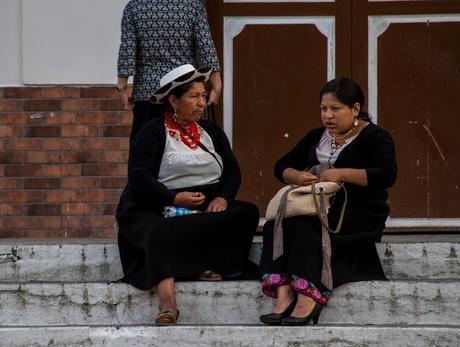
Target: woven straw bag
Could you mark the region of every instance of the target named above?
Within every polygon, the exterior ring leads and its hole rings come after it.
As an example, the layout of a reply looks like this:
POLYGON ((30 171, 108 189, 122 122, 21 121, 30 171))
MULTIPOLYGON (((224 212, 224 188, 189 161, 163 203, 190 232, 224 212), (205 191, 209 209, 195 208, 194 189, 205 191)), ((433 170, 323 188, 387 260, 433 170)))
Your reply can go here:
POLYGON ((319 203, 319 195, 322 189, 326 199, 326 211, 328 211, 330 206, 330 200, 343 185, 335 182, 318 182, 313 185, 303 186, 288 185, 280 189, 270 201, 267 207, 265 219, 270 220, 275 220, 283 195, 287 192, 285 213, 283 218, 287 218, 300 215, 318 215, 319 211, 318 207, 319 203), (313 186, 315 191, 316 194, 313 194, 313 186))
POLYGON ((321 221, 322 229, 322 242, 323 264, 321 278, 321 283, 331 291, 333 288, 333 283, 331 267, 331 249, 330 238, 328 232, 337 233, 340 231, 347 201, 347 193, 343 184, 339 184, 334 182, 320 182, 305 186, 298 186, 292 185, 286 186, 279 190, 271 200, 268 205, 266 215, 266 220, 275 220, 274 229, 273 260, 278 259, 283 253, 283 220, 286 218, 301 215, 317 215, 321 221), (327 215, 330 205, 330 200, 340 188, 344 188, 345 198, 340 215, 336 230, 332 230, 329 226, 327 215))

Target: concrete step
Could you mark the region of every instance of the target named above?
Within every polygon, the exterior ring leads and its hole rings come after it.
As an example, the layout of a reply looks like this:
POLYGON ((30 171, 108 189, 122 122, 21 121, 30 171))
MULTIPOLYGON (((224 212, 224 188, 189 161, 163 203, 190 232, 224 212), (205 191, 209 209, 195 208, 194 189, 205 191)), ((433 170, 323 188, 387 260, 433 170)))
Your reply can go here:
POLYGON ((295 328, 283 327, 237 326, 192 326, 158 327, 143 326, 131 327, 110 327, 106 326, 94 327, 83 326, 81 327, 48 327, 26 328, 0 328, 0 346, 8 347, 33 346, 37 347, 52 346, 79 346, 142 347, 146 346, 201 347, 253 347, 257 346, 296 347, 308 346, 323 347, 339 347, 343 346, 352 347, 396 347, 419 346, 453 347, 459 345, 460 337, 460 327, 413 326, 401 327, 396 326, 376 327, 346 326, 324 326, 316 327, 312 326, 295 328))
MULTIPOLYGON (((33 281, 42 282, 46 281, 93 282, 111 281, 122 277, 122 272, 117 245, 111 240, 77 240, 72 241, 61 239, 57 240, 45 240, 49 244, 23 240, 0 240, 0 282, 28 282, 33 281)), ((460 279, 460 239, 455 241, 439 242, 434 241, 426 242, 396 242, 392 241, 377 244, 378 249, 385 272, 390 279, 460 279)), ((261 237, 255 237, 250 258, 258 263, 262 246, 261 237)))
MULTIPOLYGON (((0 326, 31 326, 44 325, 48 326, 71 325, 118 325, 132 324, 139 325, 152 324, 154 315, 158 312, 158 297, 151 291, 140 291, 126 284, 82 283, 36 283, 32 284, 0 284, 0 326)), ((435 282, 423 281, 374 281, 353 283, 342 286, 335 290, 329 304, 321 314, 320 324, 405 325, 460 325, 460 281, 435 282)), ((238 325, 259 324, 258 315, 270 312, 273 300, 261 295, 259 284, 255 281, 229 281, 225 282, 183 282, 177 284, 177 294, 178 306, 181 312, 180 324, 234 324, 238 325)))

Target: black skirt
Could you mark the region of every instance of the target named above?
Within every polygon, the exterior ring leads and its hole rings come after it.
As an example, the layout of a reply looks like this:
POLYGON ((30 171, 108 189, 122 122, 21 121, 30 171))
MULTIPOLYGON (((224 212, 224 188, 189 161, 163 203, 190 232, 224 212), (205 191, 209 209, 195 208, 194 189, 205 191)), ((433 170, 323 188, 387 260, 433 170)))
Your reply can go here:
MULTIPOLYGON (((322 259, 321 224, 317 216, 299 216, 285 219, 283 223, 283 235, 284 251, 282 256, 273 262, 273 241, 274 221, 268 221, 263 227, 263 249, 260 269, 262 273, 275 273, 300 276, 311 282, 322 292, 326 289, 321 283, 322 259)), ((345 220, 340 233, 336 234, 330 233, 331 243, 331 265, 334 288, 349 282, 372 280, 386 280, 375 245, 382 236, 383 228, 373 228, 366 223, 354 224, 353 219, 345 220)), ((331 221, 331 226, 335 225, 334 221, 331 221)))
POLYGON ((177 279, 188 278, 206 270, 212 270, 225 275, 241 271, 246 263, 252 242, 253 236, 259 222, 259 213, 257 207, 251 203, 239 201, 233 201, 224 212, 200 213, 176 217, 164 218, 159 211, 143 210, 129 211, 117 216, 119 227, 118 241, 121 260, 124 273, 123 281, 143 290, 152 288, 165 278, 173 277, 177 279))

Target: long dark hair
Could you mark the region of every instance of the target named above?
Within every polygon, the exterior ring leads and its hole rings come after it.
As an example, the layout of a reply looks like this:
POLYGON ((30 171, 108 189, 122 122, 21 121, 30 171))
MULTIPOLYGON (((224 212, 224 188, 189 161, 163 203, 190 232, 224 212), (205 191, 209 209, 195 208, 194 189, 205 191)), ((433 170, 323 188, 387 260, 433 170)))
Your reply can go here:
POLYGON ((360 105, 360 111, 357 118, 366 121, 372 121, 368 112, 363 111, 363 107, 365 99, 364 94, 360 86, 353 80, 345 77, 341 77, 329 81, 324 85, 320 91, 319 95, 320 101, 321 101, 324 94, 332 93, 340 102, 346 105, 351 108, 357 103, 360 105))

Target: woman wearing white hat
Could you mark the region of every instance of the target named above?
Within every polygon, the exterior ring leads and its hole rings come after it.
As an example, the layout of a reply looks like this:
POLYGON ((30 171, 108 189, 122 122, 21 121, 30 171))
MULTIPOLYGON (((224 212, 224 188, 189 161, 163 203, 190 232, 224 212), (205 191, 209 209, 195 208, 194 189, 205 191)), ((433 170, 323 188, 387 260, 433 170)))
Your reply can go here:
POLYGON ((236 276, 241 272, 246 262, 259 217, 257 207, 253 204, 234 200, 241 181, 240 169, 223 130, 214 123, 201 119, 206 105, 206 92, 204 84, 212 73, 212 68, 196 69, 190 65, 183 65, 166 74, 160 81, 161 88, 155 92, 150 101, 155 103, 166 102, 166 111, 163 117, 146 123, 131 143, 128 173, 128 184, 121 197, 117 212, 119 228, 119 246, 125 281, 140 289, 149 289, 158 285, 160 312, 155 321, 158 325, 175 325, 179 315, 176 305, 174 287, 175 279, 194 276, 204 280, 218 280, 226 276, 236 276), (178 212, 188 214, 179 216, 178 212))

